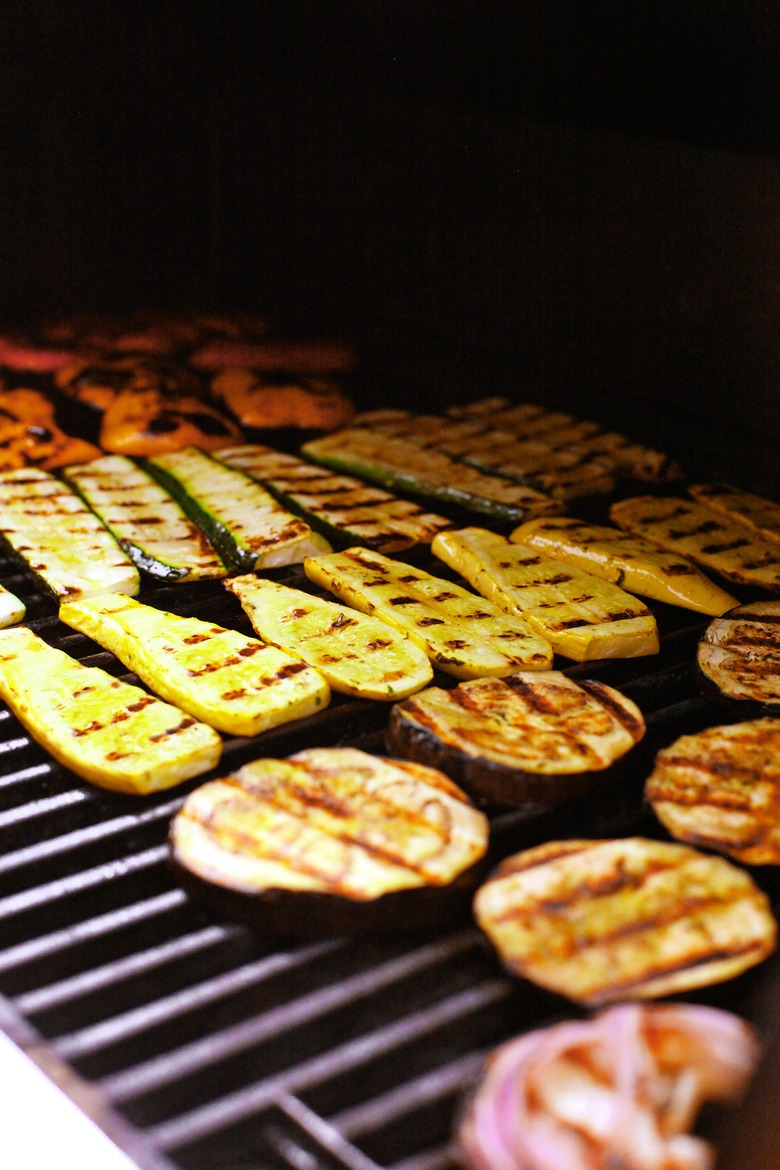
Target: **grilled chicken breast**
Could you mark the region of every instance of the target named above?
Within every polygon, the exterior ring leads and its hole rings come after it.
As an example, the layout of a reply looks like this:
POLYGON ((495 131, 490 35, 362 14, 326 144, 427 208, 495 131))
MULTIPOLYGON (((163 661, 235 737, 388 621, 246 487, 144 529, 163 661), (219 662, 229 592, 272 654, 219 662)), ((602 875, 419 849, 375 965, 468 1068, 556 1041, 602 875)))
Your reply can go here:
POLYGON ((552 663, 551 646, 519 618, 510 618, 495 605, 443 579, 361 548, 353 548, 340 553, 307 559, 303 564, 307 577, 363 612, 374 614, 407 634, 423 649, 435 666, 459 678, 507 675, 518 669, 548 669, 552 663))
POLYGON ((700 641, 697 650, 697 665, 706 684, 707 694, 740 703, 745 711, 761 710, 767 714, 777 714, 780 710, 780 600, 767 600, 738 607, 710 623, 700 641))
POLYGON ((646 796, 658 817, 672 835, 682 840, 722 852, 750 865, 780 864, 780 721, 764 718, 711 728, 682 737, 658 753, 654 769, 646 784, 646 796))
POLYGON ((478 892, 474 904, 476 920, 492 941, 503 963, 513 972, 579 1003, 594 1006, 629 998, 651 998, 684 991, 729 979, 765 958, 776 946, 776 925, 767 899, 747 873, 722 858, 703 854, 687 846, 635 837, 626 839, 551 841, 508 858, 478 892))
POLYGON ((237 897, 221 902, 261 926, 285 934, 318 934, 336 930, 417 928, 443 905, 440 897, 428 898, 424 895, 467 884, 470 873, 486 853, 488 822, 447 777, 433 769, 406 762, 378 758, 348 747, 305 750, 285 760, 261 759, 192 792, 171 825, 173 858, 183 870, 215 889, 232 891, 237 897))
POLYGON ((426 654, 415 642, 381 619, 270 580, 246 574, 226 580, 225 587, 237 596, 260 637, 315 667, 335 690, 357 697, 391 701, 411 694, 423 687, 432 678, 432 669, 426 654))
POLYGON ((508 805, 551 804, 581 793, 611 775, 614 766, 645 734, 644 720, 636 704, 616 690, 597 681, 571 679, 557 671, 519 672, 504 679, 488 678, 461 683, 449 691, 432 686, 392 708, 386 739, 388 748, 395 753, 442 769, 474 797, 508 805))
POLYGON ((85 666, 49 645, 25 626, 0 631, 0 695, 33 738, 59 762, 100 787, 141 795, 165 789, 214 768, 221 756, 221 740, 216 731, 139 688, 123 682, 99 668, 85 666))
POLYGON ((645 604, 611 583, 546 556, 530 546, 515 543, 481 528, 471 527, 438 534, 432 544, 432 552, 460 574, 480 593, 506 612, 520 618, 549 643, 555 651, 577 661, 605 658, 633 657, 657 653, 659 648, 656 620, 645 604))

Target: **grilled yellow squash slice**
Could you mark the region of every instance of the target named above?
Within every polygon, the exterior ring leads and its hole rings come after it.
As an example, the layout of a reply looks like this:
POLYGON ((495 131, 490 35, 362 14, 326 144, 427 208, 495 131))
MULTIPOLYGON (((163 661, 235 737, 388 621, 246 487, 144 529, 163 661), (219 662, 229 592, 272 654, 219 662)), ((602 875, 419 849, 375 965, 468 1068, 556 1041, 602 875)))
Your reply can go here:
POLYGON ((645 794, 659 819, 673 836, 689 843, 725 853, 748 865, 780 864, 780 721, 771 717, 714 727, 681 737, 658 753, 653 771, 646 783, 645 794))
POLYGON ((435 666, 459 678, 508 675, 519 669, 549 669, 552 663, 552 650, 549 643, 518 618, 511 619, 491 602, 475 596, 457 585, 405 564, 361 548, 352 548, 341 553, 304 560, 304 570, 309 579, 330 590, 347 603, 366 613, 375 614, 406 633, 424 650, 435 666))
POLYGON ((709 508, 757 531, 761 537, 774 542, 780 542, 780 504, 761 496, 730 485, 708 483, 690 485, 688 490, 695 499, 709 508))
POLYGON ((24 619, 26 612, 26 605, 9 590, 0 585, 0 629, 19 623, 24 619))
POLYGON ((545 555, 623 587, 631 592, 702 613, 717 616, 738 604, 737 600, 710 580, 688 558, 664 551, 650 541, 609 526, 593 524, 570 517, 549 517, 523 523, 511 533, 510 540, 537 549, 545 555))
POLYGON ((760 714, 775 715, 780 714, 780 600, 766 600, 738 607, 710 623, 699 642, 697 650, 697 665, 705 685, 705 692, 710 696, 724 701, 735 711, 741 708, 743 718, 760 714))
POLYGON ((60 619, 114 653, 153 691, 209 725, 232 735, 251 736, 326 707, 330 697, 326 679, 299 659, 261 641, 197 618, 175 615, 118 595, 65 603, 60 608, 60 619))
POLYGON ((61 597, 89 596, 113 591, 133 595, 138 593, 140 581, 138 570, 122 551, 114 538, 78 495, 53 475, 41 469, 26 469, 0 473, 0 534, 47 591, 61 597))
POLYGON ((310 664, 322 674, 334 690, 358 697, 392 701, 409 695, 422 688, 433 676, 427 655, 414 642, 380 619, 284 585, 249 574, 226 580, 225 587, 237 596, 259 636, 310 664))
POLYGON ((84 666, 56 648, 51 647, 27 627, 0 631, 0 695, 30 734, 60 763, 100 787, 141 795, 168 788, 215 767, 221 755, 221 740, 217 732, 168 704, 98 668, 84 666))
POLYGON ((729 581, 754 586, 774 592, 780 591, 780 550, 777 545, 764 540, 743 524, 719 516, 702 504, 680 498, 641 496, 619 501, 611 506, 610 518, 623 529, 644 537, 663 548, 690 558, 705 569, 718 573, 729 581))
POLYGON ((777 928, 768 900, 746 872, 721 858, 703 854, 687 846, 635 837, 615 840, 573 840, 548 842, 508 858, 478 892, 474 904, 477 921, 493 942, 504 964, 513 972, 582 1004, 596 1006, 628 998, 652 998, 721 982, 760 962, 775 948, 777 928))
POLYGON ((351 748, 321 748, 301 752, 287 759, 258 759, 226 778, 206 783, 191 794, 171 826, 172 856, 181 869, 212 888, 230 892, 219 904, 274 932, 299 935, 367 928, 391 930, 417 928, 427 920, 439 921, 442 901, 455 887, 462 896, 478 879, 475 867, 486 853, 488 822, 448 778, 436 770, 412 763, 379 758, 351 748))
POLYGON ((432 552, 467 579, 471 585, 503 610, 519 617, 550 643, 555 651, 577 661, 622 657, 634 657, 657 653, 659 645, 655 619, 645 604, 613 584, 545 556, 536 549, 509 541, 484 529, 472 527, 437 535, 432 544, 432 552))

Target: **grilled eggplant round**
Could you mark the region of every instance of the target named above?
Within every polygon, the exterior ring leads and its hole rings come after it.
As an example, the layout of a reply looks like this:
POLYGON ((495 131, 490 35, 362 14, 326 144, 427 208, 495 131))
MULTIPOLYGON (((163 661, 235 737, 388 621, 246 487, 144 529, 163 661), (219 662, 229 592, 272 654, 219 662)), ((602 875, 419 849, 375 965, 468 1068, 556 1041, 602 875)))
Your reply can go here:
POLYGON ((710 623, 700 641, 697 652, 697 666, 705 695, 744 717, 780 714, 780 600, 766 600, 737 607, 710 623))
POLYGON ((725 860, 679 844, 634 837, 615 840, 573 840, 548 842, 508 858, 477 893, 474 905, 477 922, 490 938, 505 966, 512 972, 576 1002, 593 1007, 626 999, 653 998, 728 980, 767 957, 775 947, 777 927, 767 898, 745 871, 725 860))
POLYGON ((183 882, 205 894, 221 911, 281 937, 319 937, 330 934, 417 930, 467 912, 472 893, 483 873, 482 863, 488 844, 488 822, 446 776, 422 765, 379 758, 349 747, 306 750, 286 759, 258 759, 225 778, 208 783, 192 792, 171 825, 172 856, 183 882))
POLYGON ((658 753, 654 769, 646 783, 646 796, 659 819, 675 838, 725 853, 749 865, 780 865, 780 721, 768 717, 751 721, 710 728, 697 733, 683 736, 658 753))
POLYGON ((433 686, 398 704, 392 710, 386 739, 389 751, 445 771, 475 799, 511 806, 548 805, 577 796, 616 777, 626 753, 644 736, 645 726, 640 709, 619 691, 594 680, 574 680, 559 671, 520 672, 503 679, 487 678, 465 682, 448 691, 433 686))

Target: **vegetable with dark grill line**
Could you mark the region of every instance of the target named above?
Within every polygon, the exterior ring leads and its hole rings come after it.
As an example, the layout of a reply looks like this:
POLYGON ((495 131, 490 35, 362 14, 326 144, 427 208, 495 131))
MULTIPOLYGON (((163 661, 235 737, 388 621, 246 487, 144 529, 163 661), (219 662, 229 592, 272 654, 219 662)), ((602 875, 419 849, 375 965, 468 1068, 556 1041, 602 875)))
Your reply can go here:
POLYGON ((774 501, 731 485, 707 483, 689 485, 688 491, 697 501, 710 509, 754 530, 764 539, 780 543, 780 504, 774 501))
POLYGON ((697 653, 697 665, 705 695, 720 702, 740 718, 780 714, 780 600, 767 600, 737 607, 710 623, 699 642, 697 653))

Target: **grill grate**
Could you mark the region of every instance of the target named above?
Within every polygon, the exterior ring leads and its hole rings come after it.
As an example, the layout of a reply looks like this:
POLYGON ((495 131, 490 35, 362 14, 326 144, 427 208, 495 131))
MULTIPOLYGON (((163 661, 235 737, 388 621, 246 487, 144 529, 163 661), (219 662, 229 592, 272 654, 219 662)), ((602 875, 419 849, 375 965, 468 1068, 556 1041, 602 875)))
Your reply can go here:
MULTIPOLYGON (((450 1132, 458 1103, 488 1050, 518 1031, 570 1012, 556 997, 503 975, 482 936, 468 923, 417 939, 333 939, 281 948, 247 928, 220 921, 179 888, 167 863, 166 834, 169 820, 197 778, 176 791, 140 800, 92 788, 49 759, 7 711, 0 712, 0 994, 5 1015, 36 1039, 33 1048, 66 1065, 77 1101, 82 1084, 105 1103, 101 1122, 144 1170, 258 1170, 377 1170, 450 1170, 455 1161, 450 1132)), ((553 835, 633 832, 645 828, 640 785, 658 745, 711 719, 695 690, 691 661, 702 621, 658 606, 663 648, 658 658, 570 668, 621 686, 644 709, 649 728, 627 787, 553 813, 501 812, 492 817, 494 848, 499 855, 553 835)), ((262 754, 285 755, 306 746, 343 743, 380 750, 388 707, 334 696, 331 708, 252 740, 226 739, 220 773, 262 754)), ((51 600, 33 592, 11 564, 0 562, 0 579, 27 601, 30 624, 53 644, 134 682, 115 658, 58 623, 51 600)), ((144 598, 163 608, 209 618, 251 632, 240 606, 216 583, 148 589, 144 598)), ((748 973, 725 993, 731 1002, 755 985, 748 973)), ((290 584, 302 585, 299 569, 275 573, 290 584)))

